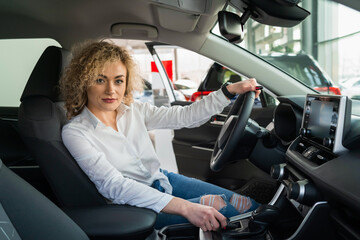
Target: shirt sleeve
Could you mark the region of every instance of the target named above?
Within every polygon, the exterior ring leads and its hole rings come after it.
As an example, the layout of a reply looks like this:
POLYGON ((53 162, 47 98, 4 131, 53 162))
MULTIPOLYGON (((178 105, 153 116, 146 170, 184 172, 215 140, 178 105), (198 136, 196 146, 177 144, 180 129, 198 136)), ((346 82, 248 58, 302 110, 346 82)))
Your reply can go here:
POLYGON ((155 189, 132 179, 126 178, 115 168, 107 160, 104 153, 100 152, 93 147, 82 131, 73 126, 71 127, 65 126, 62 131, 62 135, 63 141, 66 147, 77 162, 80 167, 95 185, 97 189, 104 197, 117 204, 125 204, 152 209, 156 212, 160 212, 170 201, 174 197, 168 194, 163 193, 155 189))
POLYGON ((209 120, 211 116, 221 112, 226 106, 230 104, 230 100, 226 98, 221 89, 220 90, 213 92, 201 100, 193 103, 191 105, 185 106, 159 107, 154 106, 150 104, 142 104, 142 109, 139 111, 142 111, 144 116, 145 123, 148 130, 157 129, 179 129, 185 127, 190 128, 199 126, 203 124, 209 120))

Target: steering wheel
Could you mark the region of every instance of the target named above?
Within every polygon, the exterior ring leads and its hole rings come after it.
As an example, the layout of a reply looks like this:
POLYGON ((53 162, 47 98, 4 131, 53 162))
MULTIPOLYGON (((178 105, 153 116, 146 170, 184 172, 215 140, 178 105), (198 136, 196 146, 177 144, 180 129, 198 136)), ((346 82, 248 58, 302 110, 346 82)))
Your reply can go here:
POLYGON ((226 119, 215 144, 214 150, 212 154, 210 162, 210 166, 211 170, 217 172, 221 170, 225 165, 227 161, 231 158, 234 151, 238 146, 242 139, 243 141, 246 126, 251 113, 255 98, 255 92, 250 91, 246 93, 239 96, 238 97, 231 108, 227 118, 226 119))

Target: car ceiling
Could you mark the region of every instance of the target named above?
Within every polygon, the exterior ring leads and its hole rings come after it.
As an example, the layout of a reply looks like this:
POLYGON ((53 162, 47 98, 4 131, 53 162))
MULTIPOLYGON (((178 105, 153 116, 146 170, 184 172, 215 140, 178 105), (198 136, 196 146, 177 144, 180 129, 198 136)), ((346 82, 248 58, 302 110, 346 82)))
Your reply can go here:
MULTIPOLYGON (((103 38, 116 38, 150 40, 173 44, 194 50, 198 50, 203 45, 210 30, 217 21, 217 12, 224 8, 226 0, 150 0, 108 0, 104 1, 98 0, 64 0, 60 1, 36 0, 27 1, 21 0, 12 0, 10 1, 0 1, 0 39, 23 38, 51 38, 57 40, 64 48, 69 48, 75 43, 86 39, 103 38), (179 6, 180 2, 184 7, 179 6), (115 25, 120 23, 123 25, 115 25)), ((360 11, 360 1, 350 0, 336 0, 360 11)))
POLYGON ((187 41, 187 35, 191 36, 198 35, 194 43, 200 46, 206 35, 214 25, 217 19, 217 12, 225 6, 226 0, 207 0, 197 1, 200 10, 190 10, 181 8, 173 5, 171 0, 108 0, 104 1, 98 0, 65 0, 59 1, 37 0, 26 1, 22 0, 13 0, 9 1, 0 1, 0 39, 23 38, 52 38, 58 41, 63 47, 68 48, 74 43, 86 39, 109 37, 127 38, 160 41, 165 42, 176 43, 180 36, 184 37, 183 41, 187 41), (125 30, 119 35, 119 29, 115 29, 111 34, 113 24, 126 23, 125 30), (157 36, 147 34, 148 30, 154 29, 157 36), (161 3, 161 1, 171 3, 167 4, 161 3))

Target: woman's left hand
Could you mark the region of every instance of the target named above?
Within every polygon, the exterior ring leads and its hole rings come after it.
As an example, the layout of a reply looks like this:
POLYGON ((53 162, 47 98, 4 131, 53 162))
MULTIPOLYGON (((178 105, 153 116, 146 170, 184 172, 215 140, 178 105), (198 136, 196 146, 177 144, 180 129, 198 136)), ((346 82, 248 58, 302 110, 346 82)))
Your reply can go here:
POLYGON ((257 82, 255 78, 252 78, 245 80, 228 85, 227 88, 228 91, 233 94, 241 94, 245 93, 249 91, 255 91, 255 97, 257 98, 259 95, 261 91, 260 90, 256 90, 257 82))

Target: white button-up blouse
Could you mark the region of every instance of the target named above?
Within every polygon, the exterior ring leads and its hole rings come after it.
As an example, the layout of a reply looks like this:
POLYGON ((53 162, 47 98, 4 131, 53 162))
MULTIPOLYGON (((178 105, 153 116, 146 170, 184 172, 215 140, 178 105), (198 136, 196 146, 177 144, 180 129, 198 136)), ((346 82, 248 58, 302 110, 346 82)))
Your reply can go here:
POLYGON ((147 131, 154 129, 177 129, 185 127, 189 128, 199 126, 207 121, 213 115, 222 111, 230 102, 219 89, 203 99, 188 106, 156 107, 148 103, 135 102, 128 106, 121 104, 117 110, 117 131, 110 127, 106 126, 86 108, 62 128, 62 138, 65 145, 81 168, 95 185, 99 192, 107 199, 116 204, 127 204, 135 206, 149 208, 157 212, 161 211, 169 202, 172 198, 172 188, 167 178, 160 170, 160 163, 157 156, 147 131), (163 193, 151 187, 156 179, 167 192, 163 193))

